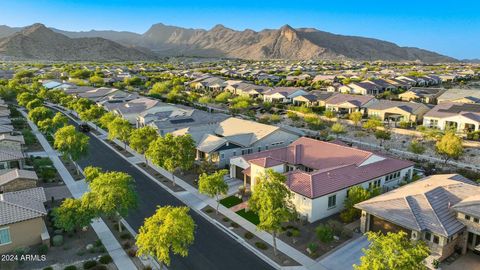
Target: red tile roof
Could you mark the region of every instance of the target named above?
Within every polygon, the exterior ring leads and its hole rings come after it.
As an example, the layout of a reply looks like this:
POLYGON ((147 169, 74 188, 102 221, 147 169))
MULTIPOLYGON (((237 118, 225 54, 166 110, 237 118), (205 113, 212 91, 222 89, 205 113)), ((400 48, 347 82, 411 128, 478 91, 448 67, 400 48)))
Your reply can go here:
POLYGON ((322 196, 385 175, 414 165, 412 162, 388 157, 362 150, 335 143, 320 141, 304 137, 295 141, 287 147, 270 150, 244 156, 245 160, 252 164, 267 168, 284 163, 300 165, 313 169, 312 173, 298 170, 287 173, 287 184, 291 190, 304 196, 314 198, 322 196), (363 165, 361 165, 373 155, 378 156, 378 161, 363 165))

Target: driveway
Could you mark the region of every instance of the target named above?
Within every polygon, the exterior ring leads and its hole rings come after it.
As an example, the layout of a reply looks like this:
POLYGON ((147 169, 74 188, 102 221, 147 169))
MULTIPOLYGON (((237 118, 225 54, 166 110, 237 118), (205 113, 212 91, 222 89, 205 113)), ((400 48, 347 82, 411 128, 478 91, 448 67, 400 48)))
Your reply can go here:
POLYGON ((469 251, 466 255, 462 256, 455 261, 449 265, 442 263, 441 268, 444 270, 455 270, 459 269, 466 270, 480 270, 480 255, 477 255, 469 251))
POLYGON ((353 264, 359 264, 360 259, 363 255, 362 248, 368 247, 369 243, 366 237, 362 236, 363 237, 358 238, 338 249, 324 258, 320 260, 320 264, 324 266, 327 270, 346 270, 353 269, 353 264))

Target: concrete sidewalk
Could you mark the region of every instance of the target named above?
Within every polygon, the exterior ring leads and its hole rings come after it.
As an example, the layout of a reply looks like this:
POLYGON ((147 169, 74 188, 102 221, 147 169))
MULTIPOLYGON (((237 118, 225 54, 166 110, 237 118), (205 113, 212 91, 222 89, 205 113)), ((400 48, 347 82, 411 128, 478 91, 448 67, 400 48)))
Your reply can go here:
MULTIPOLYGON (((35 124, 29 120, 24 110, 19 110, 27 120, 30 127, 40 143, 45 150, 46 155, 51 159, 55 167, 65 183, 74 198, 80 198, 88 189, 88 185, 83 181, 75 181, 61 161, 57 153, 50 145, 44 136, 39 131, 35 124)), ((96 219, 90 224, 104 245, 110 256, 112 257, 113 261, 119 270, 127 270, 138 269, 126 253, 102 219, 96 219)))

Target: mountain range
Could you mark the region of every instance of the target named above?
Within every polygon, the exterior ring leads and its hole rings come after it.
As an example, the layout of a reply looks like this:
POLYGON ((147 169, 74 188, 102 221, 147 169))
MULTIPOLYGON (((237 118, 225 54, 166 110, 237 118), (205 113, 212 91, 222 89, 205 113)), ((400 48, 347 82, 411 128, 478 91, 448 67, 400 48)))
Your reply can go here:
POLYGON ((14 28, 6 26, 0 26, 0 56, 17 59, 62 60, 85 60, 108 61, 137 60, 154 60, 159 57, 172 56, 187 56, 235 58, 259 60, 268 59, 289 59, 358 60, 419 61, 427 63, 444 62, 456 62, 456 59, 433 52, 413 47, 401 47, 393 43, 376 39, 352 36, 337 35, 312 28, 292 28, 288 24, 278 29, 266 29, 258 32, 248 29, 239 31, 227 28, 222 25, 218 25, 209 30, 185 28, 165 25, 160 23, 152 26, 144 34, 122 31, 99 31, 95 30, 78 32, 65 31, 53 28, 48 28, 41 24, 36 24, 22 28, 14 28))

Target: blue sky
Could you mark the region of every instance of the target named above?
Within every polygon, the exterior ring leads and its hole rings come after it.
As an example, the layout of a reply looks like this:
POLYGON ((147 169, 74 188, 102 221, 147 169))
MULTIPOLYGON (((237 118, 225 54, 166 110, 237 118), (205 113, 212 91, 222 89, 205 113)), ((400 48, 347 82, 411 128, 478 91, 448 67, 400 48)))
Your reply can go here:
POLYGON ((167 24, 193 28, 211 28, 218 23, 240 31, 246 28, 257 30, 268 28, 278 28, 285 24, 295 27, 312 27, 325 31, 347 35, 354 35, 377 38, 397 43, 402 46, 413 46, 431 50, 458 58, 480 58, 480 1, 471 0, 443 1, 418 0, 386 1, 375 0, 369 1, 308 1, 304 0, 288 1, 255 1, 225 0, 221 1, 203 0, 196 1, 182 0, 163 1, 159 0, 114 0, 110 1, 72 0, 0 0, 0 24, 12 26, 24 26, 39 22, 51 27, 67 30, 122 30, 143 33, 153 24, 160 22, 167 24))

